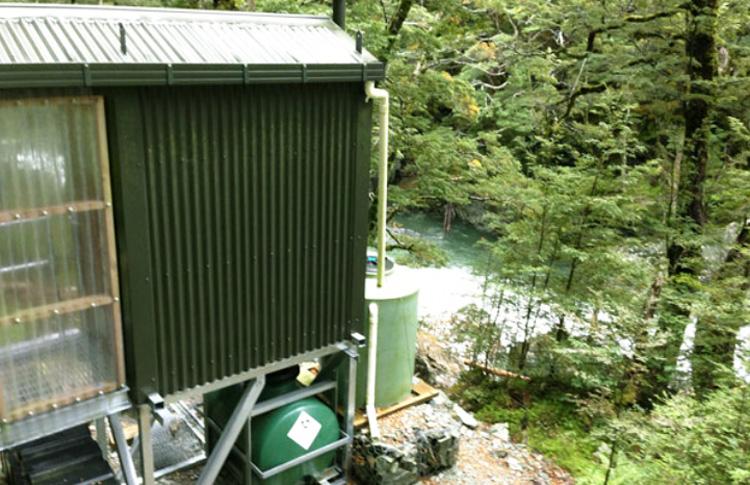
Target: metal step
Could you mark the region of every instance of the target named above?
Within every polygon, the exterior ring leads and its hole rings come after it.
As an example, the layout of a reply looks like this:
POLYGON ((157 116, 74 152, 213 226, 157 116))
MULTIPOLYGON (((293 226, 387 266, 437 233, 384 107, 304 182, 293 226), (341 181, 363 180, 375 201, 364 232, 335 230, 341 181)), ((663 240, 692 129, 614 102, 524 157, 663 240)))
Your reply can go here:
POLYGON ((341 469, 337 467, 331 467, 319 475, 315 477, 315 482, 319 485, 346 485, 347 481, 345 475, 341 469))
POLYGON ((113 471, 102 455, 101 450, 90 434, 86 424, 36 440, 8 451, 8 459, 11 469, 9 475, 11 485, 57 485, 94 483, 115 484, 113 471))

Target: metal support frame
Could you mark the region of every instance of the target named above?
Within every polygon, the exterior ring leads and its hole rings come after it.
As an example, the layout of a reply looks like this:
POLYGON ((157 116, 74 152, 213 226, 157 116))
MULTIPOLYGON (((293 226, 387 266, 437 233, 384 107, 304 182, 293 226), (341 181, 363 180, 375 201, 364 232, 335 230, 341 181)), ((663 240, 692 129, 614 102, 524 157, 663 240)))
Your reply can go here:
MULTIPOLYGON (((339 457, 341 466, 346 474, 350 477, 350 469, 354 424, 358 351, 356 344, 338 349, 313 384, 307 387, 276 397, 256 403, 246 416, 244 424, 246 432, 244 446, 235 446, 234 437, 227 455, 234 454, 244 465, 244 485, 252 485, 254 477, 265 480, 322 455, 337 450, 343 450, 339 457), (344 402, 343 413, 344 420, 341 424, 340 438, 334 442, 267 470, 261 470, 252 460, 252 435, 251 428, 252 418, 272 411, 299 400, 329 392, 333 392, 334 403, 337 395, 336 388, 342 380, 337 377, 339 372, 345 372, 348 379, 348 384, 344 402), (348 365, 343 365, 345 360, 348 365), (244 447, 245 451, 240 451, 244 447)), ((205 422, 207 428, 221 436, 220 441, 225 438, 229 425, 223 429, 206 415, 205 422)), ((216 465, 221 468, 226 458, 216 465)), ((233 413, 230 422, 235 418, 233 413)))
MULTIPOLYGON (((358 350, 356 342, 344 341, 306 354, 264 366, 223 380, 163 397, 165 403, 172 403, 185 398, 210 392, 244 381, 254 380, 253 384, 248 386, 225 427, 221 429, 209 419, 205 421, 207 426, 220 433, 219 440, 209 456, 197 484, 204 485, 213 484, 230 453, 240 453, 235 444, 244 427, 247 431, 246 454, 242 453, 245 464, 246 485, 250 484, 253 475, 263 478, 273 476, 299 464, 331 451, 343 448, 342 466, 346 474, 350 476, 355 407, 358 350), (347 372, 348 382, 344 412, 344 421, 340 440, 270 470, 262 471, 251 462, 251 418, 304 398, 335 390, 340 379, 327 375, 325 380, 290 394, 257 403, 258 398, 265 384, 265 376, 270 373, 298 363, 339 353, 349 364, 338 372, 347 372)), ((131 455, 137 448, 141 454, 141 473, 143 485, 155 484, 156 472, 154 466, 151 419, 155 407, 150 404, 138 405, 139 437, 130 450, 131 455)), ((337 358, 339 364, 343 362, 337 358)))
MULTIPOLYGON (((347 421, 346 426, 347 431, 340 431, 340 439, 323 447, 312 451, 267 470, 261 470, 252 460, 251 448, 250 418, 267 413, 289 404, 323 392, 336 389, 336 381, 329 381, 315 384, 307 388, 264 401, 257 405, 250 413, 247 424, 248 429, 246 446, 248 451, 243 453, 235 446, 231 451, 241 458, 245 464, 246 472, 253 474, 259 478, 265 480, 329 452, 345 447, 345 456, 350 455, 352 439, 353 424, 352 420, 347 421)), ((206 423, 214 432, 221 433, 223 429, 207 416, 206 423)), ((246 485, 251 484, 251 475, 246 475, 246 485)))
POLYGON ((127 441, 120 420, 119 414, 116 413, 108 416, 109 423, 112 430, 123 475, 127 485, 138 485, 138 479, 135 467, 127 445, 127 441))
MULTIPOLYGON (((353 438, 354 434, 354 420, 356 404, 356 391, 357 369, 357 363, 359 355, 356 347, 352 347, 346 351, 348 358, 348 384, 346 404, 345 420, 346 434, 353 438)), ((347 479, 352 479, 352 474, 351 464, 352 462, 352 443, 350 442, 345 449, 343 464, 347 479)))
POLYGON ((228 456, 241 432, 244 426, 248 424, 250 415, 257 400, 265 385, 265 375, 257 377, 251 386, 248 386, 244 392, 237 406, 233 412, 216 445, 208 458, 205 466, 197 482, 200 485, 212 485, 215 481, 228 456))
POLYGON ((151 422, 151 406, 147 404, 138 405, 138 419, 141 465, 141 474, 143 481, 143 485, 155 485, 154 470, 154 461, 151 422))
POLYGON ((96 434, 96 440, 99 447, 102 453, 102 455, 106 460, 108 453, 108 439, 107 434, 106 419, 103 417, 97 418, 94 422, 96 434))
POLYGON ((131 407, 128 397, 128 389, 124 387, 116 391, 85 400, 25 419, 8 423, 0 423, 0 451, 18 446, 81 424, 88 423, 102 417, 123 411, 131 407))
MULTIPOLYGON (((250 460, 252 455, 249 447, 244 459, 254 474, 262 480, 270 478, 301 464, 316 458, 326 453, 339 449, 344 448, 343 467, 348 478, 350 474, 354 426, 353 424, 355 411, 357 367, 358 352, 355 346, 351 346, 342 352, 348 357, 347 374, 348 387, 347 387, 344 430, 340 431, 341 436, 339 440, 305 454, 287 462, 267 470, 262 470, 250 460)), ((250 415, 255 416, 268 412, 293 402, 331 390, 335 390, 340 379, 329 381, 317 382, 307 388, 261 402, 250 415)), ((250 440, 249 423, 248 424, 248 442, 250 440)))

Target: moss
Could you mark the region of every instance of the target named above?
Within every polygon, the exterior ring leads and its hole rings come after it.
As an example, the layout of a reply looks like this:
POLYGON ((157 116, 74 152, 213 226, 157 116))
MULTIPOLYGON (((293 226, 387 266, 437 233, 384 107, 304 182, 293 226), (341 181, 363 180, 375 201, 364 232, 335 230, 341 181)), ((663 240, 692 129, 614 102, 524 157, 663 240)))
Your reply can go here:
POLYGON ((602 483, 606 469, 608 457, 596 452, 604 444, 594 437, 595 426, 579 412, 578 406, 563 393, 553 392, 534 394, 535 389, 510 389, 500 381, 486 379, 480 372, 471 372, 462 376, 458 383, 451 391, 453 397, 457 399, 479 419, 487 423, 508 422, 512 439, 517 442, 525 442, 531 449, 540 453, 571 473, 579 483, 602 483))

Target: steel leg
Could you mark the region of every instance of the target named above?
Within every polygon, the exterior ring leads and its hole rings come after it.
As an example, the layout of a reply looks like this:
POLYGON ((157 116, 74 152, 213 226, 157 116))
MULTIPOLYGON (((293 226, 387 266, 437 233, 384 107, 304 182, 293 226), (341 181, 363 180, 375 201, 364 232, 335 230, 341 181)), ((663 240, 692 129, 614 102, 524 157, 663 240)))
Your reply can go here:
MULTIPOLYGON (((348 356, 348 387, 347 391, 345 423, 346 434, 351 437, 353 443, 354 431, 354 421, 356 402, 356 396, 357 364, 358 354, 356 348, 351 348, 346 352, 348 356)), ((344 471, 347 477, 351 478, 352 442, 345 447, 344 464, 344 471)))
POLYGON ((243 462, 244 467, 245 477, 245 485, 252 485, 254 480, 254 474, 252 470, 251 464, 252 458, 252 426, 251 427, 252 420, 247 418, 246 425, 246 453, 247 459, 243 462))
POLYGON ((105 418, 100 418, 95 420, 96 438, 98 444, 100 448, 105 459, 105 461, 109 452, 108 445, 107 431, 105 418))
POLYGON ((265 385, 265 376, 259 376, 252 384, 246 388, 237 406, 233 412, 211 454, 208 458, 205 466, 198 480, 198 485, 212 485, 216 480, 232 448, 244 426, 248 424, 249 417, 256 402, 265 385))
POLYGON ((120 462, 121 469, 127 485, 138 485, 138 479, 134 463, 129 451, 126 438, 120 420, 119 414, 113 414, 108 417, 117 448, 117 451, 120 462))
POLYGON ((151 424, 151 407, 147 404, 143 404, 138 407, 138 419, 140 443, 141 463, 141 473, 143 480, 143 485, 155 485, 153 448, 151 424))

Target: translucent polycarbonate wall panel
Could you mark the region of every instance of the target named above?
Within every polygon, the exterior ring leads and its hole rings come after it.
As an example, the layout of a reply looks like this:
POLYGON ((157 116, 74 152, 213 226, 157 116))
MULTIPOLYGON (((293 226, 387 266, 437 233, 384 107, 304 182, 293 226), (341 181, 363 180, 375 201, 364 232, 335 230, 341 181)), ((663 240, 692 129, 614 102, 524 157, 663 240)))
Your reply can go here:
POLYGON ((15 420, 115 389, 123 384, 122 350, 112 211, 102 101, 95 97, 62 97, 49 99, 33 98, 0 102, 0 420, 15 420))

